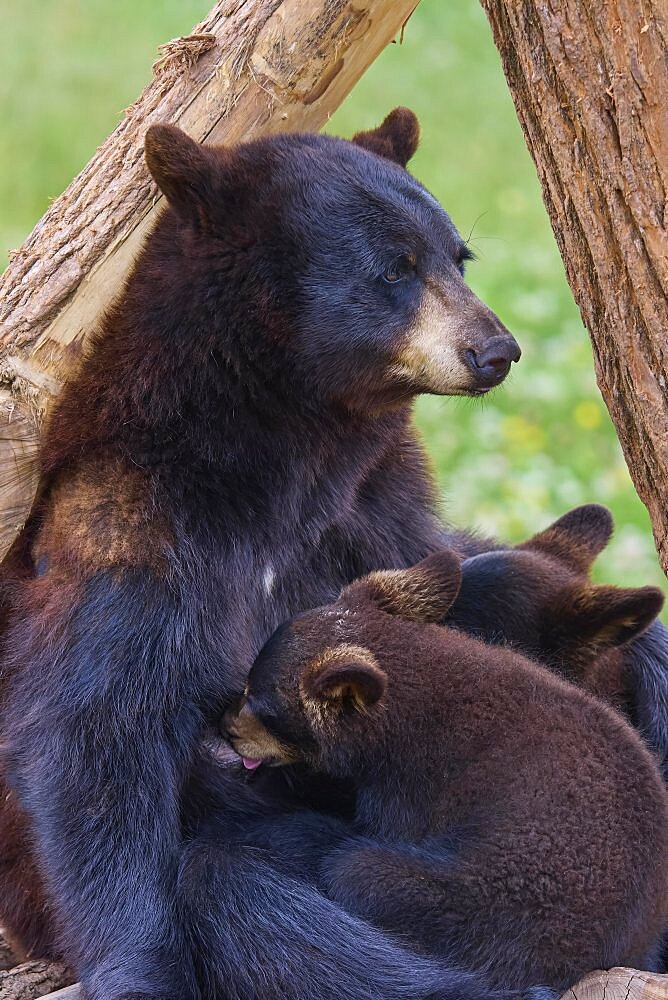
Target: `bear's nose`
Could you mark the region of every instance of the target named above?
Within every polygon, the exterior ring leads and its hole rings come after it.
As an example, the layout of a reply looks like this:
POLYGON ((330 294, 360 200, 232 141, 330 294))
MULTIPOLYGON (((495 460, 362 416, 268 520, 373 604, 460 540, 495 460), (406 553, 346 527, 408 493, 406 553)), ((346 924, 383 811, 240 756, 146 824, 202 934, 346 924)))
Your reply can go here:
POLYGON ((467 352, 469 363, 480 383, 490 387, 497 385, 506 377, 513 362, 517 362, 521 356, 521 351, 518 344, 512 336, 508 335, 490 339, 480 351, 471 350, 467 352))

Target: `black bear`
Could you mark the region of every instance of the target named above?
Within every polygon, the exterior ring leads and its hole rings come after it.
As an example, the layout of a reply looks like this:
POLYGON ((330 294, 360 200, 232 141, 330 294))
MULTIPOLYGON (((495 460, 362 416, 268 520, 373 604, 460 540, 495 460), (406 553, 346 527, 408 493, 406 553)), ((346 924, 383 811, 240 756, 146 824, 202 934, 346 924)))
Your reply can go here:
POLYGON ((648 967, 656 960, 659 936, 668 919, 668 797, 655 764, 638 735, 613 709, 513 650, 492 647, 441 623, 458 592, 461 568, 455 554, 443 550, 405 571, 377 572, 344 588, 335 604, 301 614, 275 632, 254 663, 242 702, 224 718, 227 735, 246 763, 279 766, 302 760, 312 771, 351 781, 358 797, 353 832, 327 854, 325 835, 319 883, 332 900, 419 950, 486 973, 498 988, 545 986, 563 991, 589 970, 617 965, 648 967))
MULTIPOLYGON (((419 139, 415 115, 398 108, 381 125, 350 142, 319 135, 281 135, 230 148, 203 148, 173 126, 151 126, 146 137, 146 163, 169 203, 140 253, 120 297, 106 315, 84 359, 51 413, 43 444, 40 491, 29 522, 3 566, 3 591, 10 601, 3 637, 3 769, 13 794, 8 825, 34 844, 35 865, 8 867, 0 895, 0 917, 31 951, 50 933, 19 918, 17 903, 31 904, 31 882, 40 871, 60 928, 57 944, 83 981, 89 1000, 153 997, 174 1000, 198 998, 197 942, 176 890, 185 793, 192 782, 204 728, 240 690, 258 649, 282 620, 333 597, 343 584, 372 569, 408 566, 444 544, 432 484, 411 421, 411 402, 418 393, 480 395, 501 382, 520 353, 515 340, 462 279, 468 249, 442 207, 404 168, 419 139)), ((384 997, 425 992, 407 964, 404 980, 376 992, 384 997)), ((344 985, 323 974, 316 996, 344 996, 344 985)), ((282 894, 269 903, 280 921, 282 894)), ((301 967, 316 960, 305 944, 301 967)), ((470 554, 477 546, 461 537, 458 543, 470 554)), ((378 972, 389 982, 397 966, 378 972)), ((365 963, 366 991, 374 973, 365 963)))
POLYGON ((490 643, 512 645, 618 707, 639 730, 658 758, 665 779, 668 783, 668 631, 656 618, 664 601, 658 587, 624 588, 591 584, 589 576, 592 564, 611 538, 613 523, 608 509, 591 503, 574 509, 528 540, 512 548, 479 554, 463 561, 462 587, 445 621, 490 643))

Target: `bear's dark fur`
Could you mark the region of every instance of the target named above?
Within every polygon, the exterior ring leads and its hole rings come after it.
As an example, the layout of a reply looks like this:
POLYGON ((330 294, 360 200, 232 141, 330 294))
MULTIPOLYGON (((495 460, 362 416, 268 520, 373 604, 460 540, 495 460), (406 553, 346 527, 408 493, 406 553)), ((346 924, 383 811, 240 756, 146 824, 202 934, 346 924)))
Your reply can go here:
POLYGON ((461 589, 446 622, 487 642, 511 645, 619 708, 641 733, 658 758, 665 779, 668 783, 668 632, 656 619, 664 600, 661 591, 653 587, 631 589, 591 584, 589 574, 593 561, 609 541, 613 527, 610 512, 600 505, 588 505, 573 509, 544 530, 518 546, 477 555, 464 561, 461 589))
MULTIPOLYGON (((497 317, 470 292, 461 276, 468 250, 440 205, 403 169, 418 140, 414 115, 400 108, 355 143, 317 135, 273 136, 231 149, 200 147, 174 127, 152 126, 146 138, 147 163, 169 203, 141 252, 121 296, 107 314, 86 357, 54 407, 43 442, 41 482, 37 504, 6 565, 3 591, 11 600, 3 642, 3 761, 41 869, 61 925, 59 944, 93 1000, 146 996, 187 1000, 199 996, 192 930, 176 888, 184 799, 205 725, 241 687, 255 655, 277 624, 298 611, 333 597, 344 583, 373 568, 407 566, 443 544, 431 480, 411 423, 411 401, 417 393, 480 394, 501 381, 520 351, 497 317)), ((18 920, 15 904, 37 887, 8 879, 0 890, 0 917, 31 951, 49 933, 18 920)), ((354 987, 341 981, 282 991, 280 996, 345 996, 354 987)), ((414 984, 400 987, 421 997, 425 990, 418 970, 414 984)), ((388 982, 397 963, 389 960, 378 981, 388 982)), ((278 889, 269 907, 281 913, 278 889)), ((301 963, 315 962, 305 944, 301 963)))
POLYGON ((298 1000, 323 997, 327 1000, 414 1000, 427 997, 431 1000, 558 1000, 550 991, 491 990, 482 974, 457 968, 410 949, 339 906, 316 888, 316 875, 322 855, 351 833, 348 825, 321 812, 291 807, 254 794, 255 783, 240 783, 238 772, 226 774, 230 789, 223 795, 220 774, 211 784, 201 783, 198 794, 203 800, 201 822, 188 825, 187 844, 182 852, 178 883, 198 965, 198 977, 206 997, 228 996, 233 982, 234 996, 244 1000, 298 1000))
POLYGON ((494 984, 504 988, 543 984, 563 991, 589 970, 617 965, 651 967, 668 913, 668 797, 655 764, 639 737, 613 709, 512 650, 490 647, 456 630, 438 626, 456 596, 460 580, 459 562, 452 553, 440 552, 407 571, 376 573, 345 588, 335 604, 302 614, 276 632, 253 666, 241 705, 225 718, 234 748, 250 763, 281 764, 301 759, 314 771, 352 781, 358 795, 354 832, 322 860, 319 885, 331 899, 421 951, 471 969, 484 970, 494 984))

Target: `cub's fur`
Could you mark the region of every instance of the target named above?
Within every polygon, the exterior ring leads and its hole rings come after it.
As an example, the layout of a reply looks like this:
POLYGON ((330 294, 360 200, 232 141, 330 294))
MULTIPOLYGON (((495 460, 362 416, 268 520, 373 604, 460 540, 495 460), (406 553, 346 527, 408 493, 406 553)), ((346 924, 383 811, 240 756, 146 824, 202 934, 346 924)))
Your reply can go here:
POLYGON ((663 604, 663 595, 656 587, 624 588, 591 584, 589 573, 594 561, 611 537, 613 525, 608 509, 594 504, 575 508, 529 540, 517 546, 477 555, 464 561, 461 591, 447 616, 448 623, 490 643, 511 645, 619 708, 636 727, 658 757, 664 778, 668 782, 668 631, 656 618, 663 604))
POLYGON ((443 552, 428 558, 409 571, 377 572, 345 588, 334 604, 300 615, 279 629, 255 662, 242 703, 225 721, 233 745, 249 764, 279 765, 301 759, 312 771, 351 781, 357 796, 354 831, 320 862, 319 886, 332 900, 423 952, 484 972, 500 989, 544 984, 561 992, 589 970, 617 965, 651 968, 668 914, 668 799, 656 765, 638 736, 613 709, 513 650, 490 647, 456 630, 438 626, 458 594, 460 565, 453 553, 443 552))

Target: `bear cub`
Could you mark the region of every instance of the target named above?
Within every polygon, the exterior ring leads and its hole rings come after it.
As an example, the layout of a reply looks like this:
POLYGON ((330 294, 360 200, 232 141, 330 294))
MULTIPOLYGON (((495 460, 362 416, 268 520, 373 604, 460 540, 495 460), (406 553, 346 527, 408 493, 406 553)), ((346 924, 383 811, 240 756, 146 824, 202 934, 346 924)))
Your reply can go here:
POLYGON ((590 503, 571 510, 542 531, 513 548, 499 549, 466 558, 462 566, 462 584, 456 600, 448 613, 446 623, 495 645, 510 645, 618 708, 638 730, 658 759, 664 778, 668 783, 668 630, 656 618, 663 604, 663 594, 657 587, 629 588, 592 584, 590 577, 591 567, 612 536, 613 524, 610 512, 603 506, 590 503))
POLYGON ((492 985, 508 990, 540 984, 563 991, 592 969, 617 965, 651 968, 668 914, 668 797, 653 759, 636 733, 607 705, 509 648, 495 648, 440 624, 457 596, 461 580, 460 562, 453 552, 443 550, 408 570, 376 572, 344 588, 335 604, 301 614, 280 628, 256 658, 242 702, 224 718, 229 740, 247 765, 279 766, 300 761, 315 772, 351 781, 357 794, 353 829, 323 853, 318 875, 319 889, 347 910, 398 937, 410 947, 486 975, 492 985))

